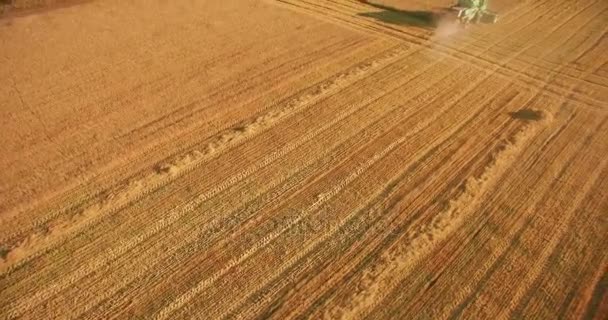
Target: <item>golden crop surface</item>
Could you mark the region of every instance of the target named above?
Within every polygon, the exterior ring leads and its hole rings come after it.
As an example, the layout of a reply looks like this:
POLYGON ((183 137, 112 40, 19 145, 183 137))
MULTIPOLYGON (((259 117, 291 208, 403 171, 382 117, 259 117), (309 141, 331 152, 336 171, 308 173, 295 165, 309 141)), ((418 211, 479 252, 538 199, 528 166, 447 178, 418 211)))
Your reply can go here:
POLYGON ((500 16, 498 23, 458 27, 445 11, 453 2, 441 0, 389 0, 372 2, 353 0, 98 0, 39 7, 27 10, 4 2, 0 28, 0 319, 202 319, 297 318, 320 319, 607 319, 608 306, 608 0, 494 0, 490 6, 500 16))

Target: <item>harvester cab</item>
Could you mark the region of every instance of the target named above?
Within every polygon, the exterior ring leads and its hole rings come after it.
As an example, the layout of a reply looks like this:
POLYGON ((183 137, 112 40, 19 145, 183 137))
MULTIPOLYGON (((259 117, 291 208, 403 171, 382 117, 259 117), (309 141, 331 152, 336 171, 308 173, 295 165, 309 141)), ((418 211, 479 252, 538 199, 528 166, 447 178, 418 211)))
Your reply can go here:
POLYGON ((449 9, 456 12, 459 22, 465 25, 472 23, 488 23, 492 24, 498 22, 498 15, 495 13, 487 9, 488 4, 489 0, 458 0, 457 4, 449 9))

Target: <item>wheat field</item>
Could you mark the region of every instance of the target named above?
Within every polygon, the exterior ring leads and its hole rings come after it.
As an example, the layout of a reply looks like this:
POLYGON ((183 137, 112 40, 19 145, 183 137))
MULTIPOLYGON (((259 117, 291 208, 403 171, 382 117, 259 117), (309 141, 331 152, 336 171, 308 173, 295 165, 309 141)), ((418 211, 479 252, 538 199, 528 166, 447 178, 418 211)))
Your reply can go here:
POLYGON ((449 1, 268 0, 180 1, 152 0, 99 0, 0 18, 0 166, 0 313, 0 319, 292 319, 605 319, 608 314, 608 3, 603 0, 495 0, 491 6, 500 13, 499 23, 462 28, 434 17, 449 1))

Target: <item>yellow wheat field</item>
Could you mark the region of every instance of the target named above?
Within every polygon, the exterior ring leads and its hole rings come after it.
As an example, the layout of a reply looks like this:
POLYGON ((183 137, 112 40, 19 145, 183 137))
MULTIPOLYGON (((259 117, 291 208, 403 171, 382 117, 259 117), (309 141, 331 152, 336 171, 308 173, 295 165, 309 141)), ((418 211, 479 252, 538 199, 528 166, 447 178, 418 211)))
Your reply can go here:
POLYGON ((499 23, 460 28, 440 14, 451 1, 265 0, 128 0, 98 0, 28 12, 12 11, 0 18, 0 284, 0 318, 5 319, 300 319, 606 319, 608 312, 608 4, 605 0, 494 0, 491 7, 500 13, 499 23))

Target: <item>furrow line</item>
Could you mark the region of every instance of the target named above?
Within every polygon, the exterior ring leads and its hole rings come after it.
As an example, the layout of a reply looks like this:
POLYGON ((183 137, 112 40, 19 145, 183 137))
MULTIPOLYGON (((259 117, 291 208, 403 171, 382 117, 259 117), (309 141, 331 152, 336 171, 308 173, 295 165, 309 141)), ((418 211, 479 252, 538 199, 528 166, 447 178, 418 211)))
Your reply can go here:
MULTIPOLYGON (((220 238, 221 234, 217 233, 223 225, 233 225, 226 223, 228 221, 221 222, 217 222, 221 219, 226 219, 228 216, 231 220, 235 218, 233 211, 221 212, 225 209, 217 208, 213 208, 221 211, 216 214, 221 214, 215 218, 216 213, 211 212, 204 215, 215 217, 212 221, 201 222, 197 221, 200 217, 198 217, 194 220, 189 219, 186 228, 191 228, 188 230, 177 230, 173 231, 176 236, 180 234, 187 234, 192 236, 191 241, 180 239, 180 244, 172 248, 181 250, 190 244, 194 240, 199 240, 195 243, 198 251, 209 245, 209 240, 220 238), (205 225, 203 228, 191 226, 205 225), (204 242, 200 240, 207 238, 204 242), (210 230, 214 231, 210 235, 210 230), (209 238, 212 234, 213 238, 209 239, 209 238)), ((293 180, 290 173, 290 175, 280 177, 280 181, 276 182, 272 182, 270 186, 265 186, 265 187, 272 188, 277 185, 285 182, 285 180, 289 179, 289 185, 292 185, 295 181, 299 181, 300 179, 293 180)), ((141 256, 154 257, 154 260, 158 260, 159 254, 164 255, 163 253, 145 254, 140 252, 136 253, 131 252, 137 256, 141 256)), ((397 109, 405 107, 405 105, 402 105, 387 111, 389 113, 395 113, 397 109)), ((304 168, 312 163, 320 160, 318 159, 314 159, 311 161, 307 161, 304 168)), ((380 133, 370 128, 365 128, 365 131, 373 130, 370 132, 376 135, 380 133)), ((422 75, 426 76, 428 74, 421 70, 415 77, 422 75)), ((153 265, 155 261, 147 261, 142 265, 153 265)), ((379 121, 375 123, 375 127, 387 123, 379 121)), ((428 83, 423 86, 432 87, 432 83, 428 83)), ((247 210, 250 211, 251 204, 247 205, 247 210)), ((164 234, 164 237, 173 237, 170 235, 164 234)), ((391 92, 397 91, 398 87, 392 90, 391 92)), ((393 121, 399 117, 392 117, 393 121)), ((186 248, 191 251, 193 251, 191 247, 186 248)), ((424 91, 422 87, 419 91, 424 91)), ((258 196, 253 196, 256 200, 258 196)), ((365 108, 358 108, 361 109, 365 111, 365 108)), ((324 150, 321 154, 325 154, 324 150)), ((174 261, 174 258, 169 259, 174 261)), ((363 117, 366 119, 370 117, 363 117)), ((431 68, 432 65, 427 67, 431 68)), ((299 167, 296 171, 300 170, 299 167)), ((294 187, 290 186, 289 189, 294 187)), ((126 261, 130 263, 132 261, 126 261)), ((385 118, 389 116, 384 116, 385 118)), ((230 210, 226 208, 225 210, 230 210)))
MULTIPOLYGON (((168 317, 172 313, 180 308, 191 299, 232 268, 243 261, 297 223, 311 212, 317 209, 320 203, 316 201, 312 206, 303 211, 301 215, 281 230, 273 232, 266 236, 257 244, 241 255, 237 258, 229 262, 227 266, 210 277, 201 281, 192 289, 178 298, 171 304, 159 312, 158 317, 163 318, 168 317)), ((423 129, 436 119, 439 115, 435 114, 433 118, 426 119, 423 123, 415 126, 420 129, 414 129, 407 135, 397 140, 390 145, 383 151, 379 153, 384 157, 385 150, 387 153, 406 140, 411 135, 423 129)), ((452 103, 447 104, 448 106, 441 109, 440 114, 444 113, 448 107, 457 102, 468 93, 476 88, 476 86, 484 80, 491 76, 491 72, 485 76, 470 83, 464 91, 459 94, 451 97, 452 103)), ((349 183, 362 173, 364 169, 358 169, 341 183, 328 192, 328 196, 322 195, 322 198, 329 200, 339 192, 345 185, 349 183)), ((361 168, 367 168, 377 161, 377 153, 361 168)))
MULTIPOLYGON (((268 282, 277 281, 283 282, 290 281, 296 281, 288 276, 284 276, 284 272, 289 269, 295 268, 295 265, 305 256, 310 256, 315 255, 312 250, 316 247, 317 248, 328 239, 332 237, 330 234, 324 234, 319 237, 314 237, 315 241, 307 246, 305 252, 300 251, 293 257, 284 263, 279 268, 274 270, 273 276, 268 276, 268 282), (319 238, 323 238, 325 240, 320 240, 319 238)), ((395 191, 386 191, 386 189, 400 181, 399 184, 403 184, 402 174, 394 177, 380 189, 384 190, 374 196, 374 206, 366 205, 365 208, 359 208, 362 210, 354 210, 348 217, 336 225, 331 225, 331 233, 335 233, 338 229, 342 229, 346 224, 350 224, 354 221, 355 215, 361 215, 360 211, 364 210, 369 211, 368 215, 379 217, 370 213, 375 212, 379 214, 382 211, 377 207, 383 205, 381 200, 390 197, 386 192, 392 193, 395 191)), ((253 316, 254 309, 259 309, 264 303, 268 303, 268 298, 262 299, 259 295, 268 296, 272 293, 268 292, 263 294, 259 292, 262 288, 266 286, 266 282, 261 282, 253 289, 248 291, 251 293, 241 299, 240 299, 238 303, 233 303, 230 309, 225 311, 220 318, 224 318, 226 315, 231 313, 233 309, 238 307, 245 308, 244 301, 245 301, 251 298, 253 293, 260 298, 258 298, 253 302, 247 304, 248 316, 253 316)), ((477 114, 483 111, 491 115, 491 112, 487 110, 483 104, 478 104, 482 107, 476 109, 468 119, 467 121, 463 121, 458 130, 464 128, 468 128, 467 123, 473 119, 477 119, 478 118, 477 114)), ((412 172, 411 166, 415 166, 416 160, 414 164, 410 164, 405 172, 412 172)), ((350 232, 344 232, 343 234, 350 236, 350 232)), ((301 302, 297 304, 303 306, 306 304, 301 302)), ((381 214, 380 217, 385 217, 385 214, 381 214)), ((309 295, 309 297, 313 297, 315 295, 309 295)), ((447 140, 441 143, 445 144, 447 140)), ((296 312, 297 308, 292 311, 296 312)), ((209 312, 213 312, 213 310, 209 310, 209 312)), ((292 313, 290 316, 294 316, 292 313)), ((413 185, 418 185, 414 183, 413 185)))
MULTIPOLYGON (((218 152, 218 146, 223 146, 222 151, 226 150, 228 146, 226 140, 233 143, 234 138, 240 138, 238 142, 242 143, 253 136, 259 134, 262 130, 247 132, 229 130, 216 135, 215 140, 207 143, 206 150, 189 152, 175 162, 187 163, 187 168, 181 170, 179 174, 159 175, 155 173, 149 174, 143 178, 128 185, 126 190, 117 194, 113 205, 97 204, 84 211, 83 216, 93 216, 92 221, 85 221, 78 229, 87 228, 103 217, 111 214, 143 198, 152 192, 170 183, 186 173, 205 163, 212 158, 216 157, 222 152, 218 152), (138 192, 133 195, 129 194, 129 188, 143 183, 147 187, 145 191, 138 192), (106 211, 102 213, 95 212, 101 210, 106 211)), ((362 63, 344 72, 289 100, 284 103, 281 108, 274 109, 244 124, 244 126, 261 126, 270 123, 274 125, 290 115, 299 112, 308 105, 314 104, 325 96, 336 92, 349 83, 354 82, 367 72, 389 64, 399 58, 403 48, 398 47, 373 60, 362 63)), ((46 218, 33 224, 32 229, 43 225, 47 220, 46 218)), ((6 268, 6 264, 0 266, 5 268, 0 271, 0 275, 10 271, 13 267, 6 268)))

